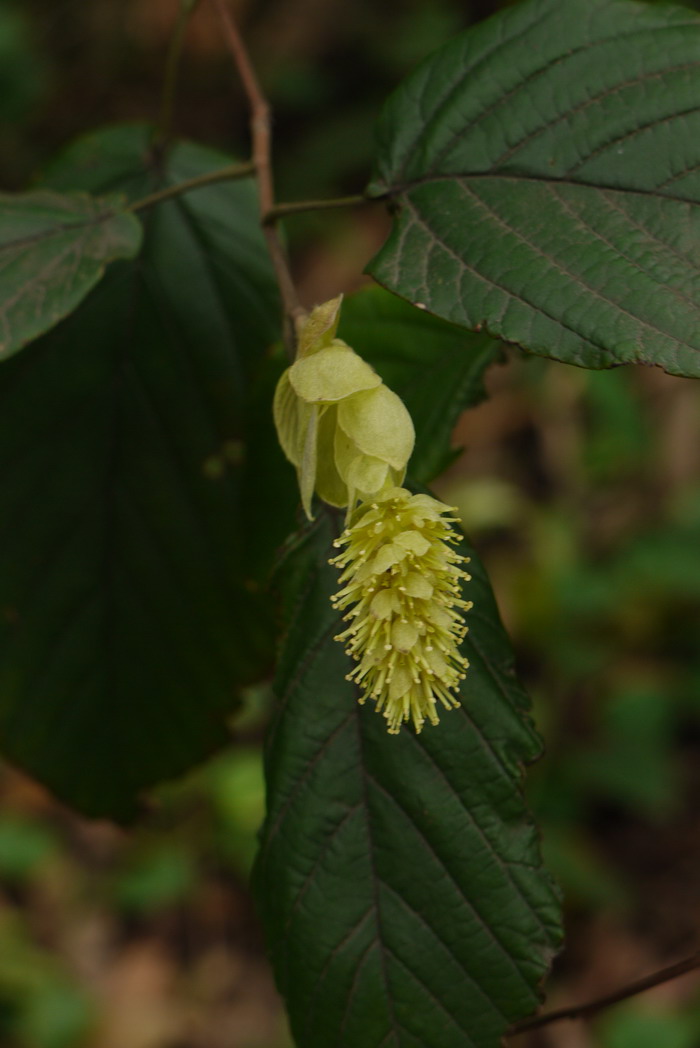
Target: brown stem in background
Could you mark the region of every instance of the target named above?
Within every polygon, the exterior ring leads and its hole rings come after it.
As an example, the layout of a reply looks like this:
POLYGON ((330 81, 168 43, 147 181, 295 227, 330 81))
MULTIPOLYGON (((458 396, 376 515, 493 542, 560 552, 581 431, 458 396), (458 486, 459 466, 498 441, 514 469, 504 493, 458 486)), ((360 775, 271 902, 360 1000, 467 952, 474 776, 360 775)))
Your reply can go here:
POLYGON ((684 960, 660 970, 619 990, 581 1005, 561 1008, 542 1015, 531 1017, 515 1024, 509 1031, 510 1037, 560 1021, 587 1018, 602 1010, 656 986, 676 978, 700 967, 700 951, 684 960))
POLYGON ((126 211, 137 212, 195 190, 199 188, 210 186, 219 182, 236 180, 255 174, 255 167, 251 162, 230 165, 221 169, 200 175, 157 191, 128 205, 126 211))
POLYGON ((274 221, 265 221, 266 216, 275 209, 271 157, 270 107, 261 89, 244 43, 229 8, 226 0, 210 0, 221 19, 226 41, 239 73, 250 106, 250 123, 252 146, 252 159, 256 170, 259 195, 261 222, 281 294, 286 321, 285 340, 288 350, 293 353, 296 319, 305 315, 289 270, 286 254, 274 221))
POLYGON ((162 90, 159 121, 155 132, 153 146, 161 152, 170 139, 178 77, 187 27, 191 16, 196 8, 199 0, 190 0, 190 3, 181 3, 179 12, 168 50, 165 66, 164 78, 162 90))
POLYGON ((271 224, 284 217, 297 214, 323 210, 350 207, 374 202, 369 198, 360 194, 342 197, 316 200, 296 201, 274 205, 263 217, 263 224, 271 224))

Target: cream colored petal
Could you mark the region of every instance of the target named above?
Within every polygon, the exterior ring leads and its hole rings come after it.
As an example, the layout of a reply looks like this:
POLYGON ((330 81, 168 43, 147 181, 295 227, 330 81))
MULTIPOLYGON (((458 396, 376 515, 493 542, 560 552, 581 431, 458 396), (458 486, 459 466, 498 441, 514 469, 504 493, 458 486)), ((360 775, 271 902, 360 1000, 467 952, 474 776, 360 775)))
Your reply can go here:
POLYGON ((405 577, 403 581, 403 585, 408 596, 421 599, 429 599, 433 596, 434 588, 428 580, 418 572, 409 572, 405 577))
POLYGON ((411 650, 418 640, 419 636, 418 630, 412 623, 398 621, 393 624, 391 632, 391 640, 394 647, 401 652, 405 653, 411 650))
POLYGON ((343 401, 339 406, 338 418, 340 426, 355 444, 365 453, 382 459, 398 471, 404 469, 413 449, 415 437, 414 428, 410 415, 399 397, 385 386, 381 385, 343 401))
MULTIPOLYGON (((358 448, 342 429, 336 424, 333 437, 333 453, 336 467, 340 475, 347 481, 351 465, 359 453, 358 448)), ((337 404, 332 410, 337 424, 337 404)))
POLYGON ((314 308, 309 316, 303 319, 298 326, 298 348, 297 355, 298 359, 316 352, 330 344, 334 338, 338 326, 340 309, 343 297, 341 295, 314 308))
POLYGON ((456 508, 448 505, 428 495, 420 494, 416 494, 411 497, 409 503, 411 509, 416 512, 417 518, 428 519, 439 519, 441 514, 449 512, 452 513, 456 512, 456 508))
POLYGON ((402 665, 398 665, 395 670, 389 688, 389 698, 394 701, 402 697, 413 685, 413 679, 407 668, 402 665))
POLYGON ((405 478, 406 473, 406 469, 405 467, 399 470, 392 468, 390 472, 391 476, 391 482, 395 489, 401 485, 402 485, 405 478))
POLYGON ((320 498, 331 505, 338 507, 347 506, 349 497, 348 486, 338 471, 335 460, 334 447, 334 439, 337 428, 337 409, 335 405, 322 410, 319 423, 317 450, 316 479, 316 491, 320 498))
POLYGON ((367 455, 360 454, 351 464, 348 474, 348 486, 357 490, 361 498, 369 498, 382 489, 388 480, 389 466, 381 460, 367 455))
POLYGON ((409 552, 421 557, 430 549, 431 543, 426 536, 415 530, 408 530, 400 533, 395 537, 394 541, 409 552))
POLYGON ((400 612, 401 608, 400 602, 395 592, 390 588, 385 588, 378 591, 372 599, 370 607, 371 614, 380 619, 388 618, 393 614, 400 612))
POLYGON ((392 543, 388 543, 381 547, 371 562, 371 566, 373 574, 381 574, 402 560, 406 557, 406 551, 397 546, 392 543))
POLYGON ((313 520, 311 506, 316 479, 318 416, 318 409, 313 409, 311 414, 305 437, 301 462, 298 468, 299 484, 303 508, 309 520, 313 520))
POLYGON ((276 388, 273 403, 273 414, 280 444, 287 458, 297 467, 301 465, 306 435, 312 412, 316 409, 300 400, 290 383, 289 376, 289 368, 281 376, 276 388))
POLYGON ((296 393, 307 403, 330 403, 342 400, 354 394, 380 386, 381 380, 374 370, 351 349, 343 344, 334 344, 311 355, 296 361, 289 370, 290 382, 296 393))

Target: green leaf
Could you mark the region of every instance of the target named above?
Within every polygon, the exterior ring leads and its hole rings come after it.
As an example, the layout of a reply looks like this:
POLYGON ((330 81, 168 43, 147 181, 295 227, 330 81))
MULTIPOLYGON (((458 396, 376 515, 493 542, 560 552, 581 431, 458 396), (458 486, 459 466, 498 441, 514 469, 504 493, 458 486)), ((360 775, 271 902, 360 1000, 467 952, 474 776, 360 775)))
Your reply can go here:
POLYGON ((168 907, 183 902, 192 891, 196 881, 196 871, 192 855, 182 844, 170 842, 151 847, 135 857, 116 879, 114 891, 117 904, 125 910, 137 913, 154 914, 168 907))
POLYGON ((685 8, 615 0, 525 0, 460 35, 420 65, 388 101, 379 125, 379 151, 371 193, 390 196, 396 216, 390 237, 368 268, 383 285, 446 319, 517 344, 531 352, 593 369, 631 362, 656 363, 672 374, 700 377, 700 207, 700 107, 698 97, 700 17, 685 8))
POLYGON ((115 196, 94 199, 85 193, 60 194, 48 191, 37 191, 20 195, 0 194, 0 272, 2 276, 2 296, 0 300, 0 357, 8 357, 53 326, 75 308, 102 276, 108 263, 120 258, 131 258, 138 252, 141 242, 141 224, 134 215, 123 211, 124 200, 115 196))
MULTIPOLYGON (((257 217, 253 184, 238 182, 211 186, 154 208, 146 215, 143 253, 135 263, 117 263, 74 315, 0 369, 0 520, 0 735, 4 755, 38 777, 66 801, 88 814, 128 818, 135 812, 138 794, 151 784, 181 772, 228 740, 225 719, 237 703, 239 687, 265 673, 272 657, 272 629, 259 586, 267 558, 262 539, 287 525, 284 505, 272 521, 258 517, 252 483, 256 449, 246 449, 246 393, 255 387, 268 345, 277 337, 277 295, 257 217)), ((54 187, 78 186, 94 192, 117 188, 133 198, 231 162, 229 158, 191 144, 178 144, 159 165, 149 159, 149 128, 125 127, 94 134, 70 149, 48 175, 54 187)))
POLYGON ((376 369, 388 387, 399 395, 411 414, 416 432, 416 445, 409 464, 410 476, 418 483, 429 483, 455 457, 450 445, 452 431, 461 412, 485 398, 483 383, 484 372, 501 357, 499 344, 485 335, 470 333, 414 307, 377 287, 370 287, 346 298, 342 308, 339 335, 376 369))
POLYGON ((0 878, 20 884, 28 880, 40 870, 44 870, 57 848, 57 842, 51 830, 39 822, 13 814, 4 814, 0 819, 0 878))
POLYGON ((519 791, 522 763, 535 759, 540 747, 526 714, 526 700, 513 675, 511 654, 485 576, 477 563, 468 596, 475 601, 465 650, 473 664, 463 688, 463 708, 442 715, 440 724, 417 735, 407 728, 394 738, 369 706, 359 707, 355 687, 344 679, 350 661, 334 638, 339 620, 328 603, 338 579, 328 560, 332 539, 340 529, 336 517, 324 512, 292 546, 285 562, 282 595, 287 628, 276 683, 278 705, 269 736, 266 757, 268 808, 254 878, 278 984, 287 1001, 293 1033, 300 1048, 465 1048, 497 1048, 508 1024, 535 1010, 538 988, 558 940, 557 901, 539 856, 537 839, 519 791))

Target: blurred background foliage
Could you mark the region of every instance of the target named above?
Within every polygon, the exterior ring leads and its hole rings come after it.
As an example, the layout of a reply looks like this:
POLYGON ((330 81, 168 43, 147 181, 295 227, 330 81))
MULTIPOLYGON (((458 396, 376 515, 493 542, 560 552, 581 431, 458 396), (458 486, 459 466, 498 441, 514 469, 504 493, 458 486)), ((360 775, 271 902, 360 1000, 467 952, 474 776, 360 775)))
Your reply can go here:
MULTIPOLYGON (((489 400, 463 417, 454 438, 466 451, 436 487, 439 495, 458 505, 466 527, 487 563, 548 753, 530 773, 528 788, 549 862, 565 892, 569 943, 551 979, 550 1007, 600 995, 697 949, 700 924, 700 387, 649 368, 595 373, 513 355, 488 375, 489 400)), ((261 745, 270 697, 264 681, 232 724, 232 747, 183 781, 160 789, 134 831, 79 820, 12 768, 0 771, 0 1045, 10 1048, 287 1048, 289 1043, 246 883, 263 808, 261 745)), ((419 59, 465 26, 505 4, 456 0, 239 0, 235 7, 275 110, 278 199, 345 194, 361 190, 371 162, 373 123, 382 100, 419 59)), ((175 0, 0 0, 0 189, 25 187, 61 144, 95 125, 158 115, 163 61, 178 5, 175 0)), ((692 974, 604 1014, 592 1025, 560 1024, 512 1041, 526 1048, 691 1048, 700 1044, 700 980, 692 974)), ((190 22, 175 123, 179 133, 245 155, 246 112, 215 22, 203 2, 190 22)), ((362 267, 386 236, 387 218, 376 205, 350 212, 298 217, 287 228, 303 298, 309 305, 360 285, 362 267)))

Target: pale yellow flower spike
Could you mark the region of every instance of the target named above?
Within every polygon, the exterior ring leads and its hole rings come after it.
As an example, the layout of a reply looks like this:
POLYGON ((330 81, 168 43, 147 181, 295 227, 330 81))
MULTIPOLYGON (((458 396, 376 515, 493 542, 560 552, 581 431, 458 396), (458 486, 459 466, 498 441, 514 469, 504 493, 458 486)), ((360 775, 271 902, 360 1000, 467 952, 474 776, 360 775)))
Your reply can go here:
POLYGON ((339 592, 331 599, 335 609, 350 609, 343 619, 350 625, 334 639, 347 643, 346 652, 358 663, 347 677, 362 688, 361 704, 370 696, 386 719, 389 733, 398 734, 402 723, 410 719, 419 733, 426 719, 433 725, 438 723, 438 702, 446 709, 460 706, 456 693, 469 665, 458 647, 467 630, 462 614, 473 606, 461 599, 460 582, 471 578, 461 566, 469 561, 451 547, 459 538, 451 526, 456 518, 444 516, 453 509, 424 494, 412 495, 405 489, 393 486, 358 508, 353 523, 334 544, 345 549, 330 562, 342 569, 339 592))
POLYGON ((452 526, 451 508, 426 495, 412 495, 401 486, 415 441, 412 419, 400 398, 384 384, 372 367, 336 335, 342 296, 316 307, 298 326, 298 358, 280 377, 273 402, 274 419, 283 451, 296 468, 304 510, 311 519, 313 493, 332 506, 348 508, 346 520, 353 521, 334 544, 345 549, 330 562, 341 569, 341 590, 331 601, 337 610, 349 609, 343 620, 350 625, 336 637, 357 664, 347 678, 361 687, 360 703, 371 697, 386 719, 389 733, 399 733, 402 723, 411 720, 418 733, 426 720, 438 724, 438 704, 447 709, 460 706, 457 694, 468 664, 458 647, 467 630, 462 614, 473 605, 461 599, 460 581, 471 578, 460 565, 469 561, 451 548, 459 539, 452 526))

